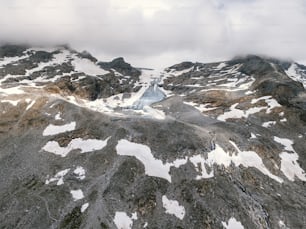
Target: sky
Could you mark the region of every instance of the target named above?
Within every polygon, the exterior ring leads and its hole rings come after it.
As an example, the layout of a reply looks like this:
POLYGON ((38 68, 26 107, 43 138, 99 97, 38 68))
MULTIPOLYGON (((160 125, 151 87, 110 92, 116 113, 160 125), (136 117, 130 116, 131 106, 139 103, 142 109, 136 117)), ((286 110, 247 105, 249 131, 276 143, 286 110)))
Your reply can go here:
POLYGON ((121 56, 133 65, 139 67, 165 67, 183 61, 211 62, 229 59, 238 55, 255 54, 306 62, 306 0, 300 0, 56 0, 0 0, 0 43, 28 43, 35 45, 69 44, 71 47, 80 51, 87 50, 99 59, 105 61, 121 56))

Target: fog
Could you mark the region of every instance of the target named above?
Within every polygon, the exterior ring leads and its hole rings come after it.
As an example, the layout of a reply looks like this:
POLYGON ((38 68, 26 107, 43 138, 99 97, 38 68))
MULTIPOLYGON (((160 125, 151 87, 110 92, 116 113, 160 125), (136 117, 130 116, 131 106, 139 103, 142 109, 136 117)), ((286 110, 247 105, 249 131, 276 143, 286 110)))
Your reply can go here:
POLYGON ((228 59, 236 55, 249 54, 265 55, 280 58, 288 58, 298 61, 306 61, 306 2, 302 0, 290 0, 286 1, 272 0, 149 0, 64 0, 57 1, 51 0, 1 0, 0 15, 0 43, 25 43, 36 45, 68 44, 78 50, 87 50, 102 60, 109 60, 116 57, 121 56, 134 65, 144 67, 165 67, 186 60, 205 62, 228 59))

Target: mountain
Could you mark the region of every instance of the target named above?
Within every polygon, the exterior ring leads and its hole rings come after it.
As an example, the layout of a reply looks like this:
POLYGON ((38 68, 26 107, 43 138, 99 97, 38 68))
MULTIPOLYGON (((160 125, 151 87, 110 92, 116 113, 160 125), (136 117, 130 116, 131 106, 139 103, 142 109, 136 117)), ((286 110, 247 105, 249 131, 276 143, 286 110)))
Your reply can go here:
POLYGON ((253 55, 237 57, 231 60, 217 63, 200 63, 184 62, 169 67, 161 71, 134 67, 121 57, 109 62, 99 61, 88 52, 78 52, 66 46, 46 48, 12 45, 4 45, 0 50, 0 228, 202 228, 304 228, 306 211, 306 152, 306 67, 298 63, 253 55))

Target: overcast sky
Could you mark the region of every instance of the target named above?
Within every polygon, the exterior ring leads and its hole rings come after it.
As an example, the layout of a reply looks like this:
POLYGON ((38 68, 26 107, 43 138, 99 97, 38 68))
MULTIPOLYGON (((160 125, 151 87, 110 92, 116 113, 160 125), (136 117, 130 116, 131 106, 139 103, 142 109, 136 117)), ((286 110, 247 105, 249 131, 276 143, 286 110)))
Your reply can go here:
POLYGON ((133 65, 146 67, 167 66, 185 60, 204 62, 227 59, 236 55, 249 53, 266 55, 283 58, 290 58, 300 61, 306 61, 306 0, 301 0, 0 0, 0 42, 13 42, 22 43, 27 42, 46 45, 68 43, 74 48, 81 50, 86 49, 102 60, 109 60, 115 57, 122 56, 133 65))

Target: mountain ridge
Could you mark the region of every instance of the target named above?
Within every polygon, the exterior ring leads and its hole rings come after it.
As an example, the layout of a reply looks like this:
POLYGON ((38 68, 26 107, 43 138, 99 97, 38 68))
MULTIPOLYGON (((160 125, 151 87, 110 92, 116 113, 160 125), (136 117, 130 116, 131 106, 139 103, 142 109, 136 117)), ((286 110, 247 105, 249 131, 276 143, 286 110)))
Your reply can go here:
POLYGON ((17 54, 7 48, 0 52, 0 172, 0 226, 7 228, 230 228, 238 225, 242 228, 303 228, 305 221, 306 143, 306 93, 305 89, 306 71, 303 65, 250 55, 246 58, 212 63, 200 63, 184 62, 169 67, 160 72, 136 68, 121 58, 108 62, 101 62, 87 52, 80 53, 69 48, 23 48, 13 47, 17 54))

